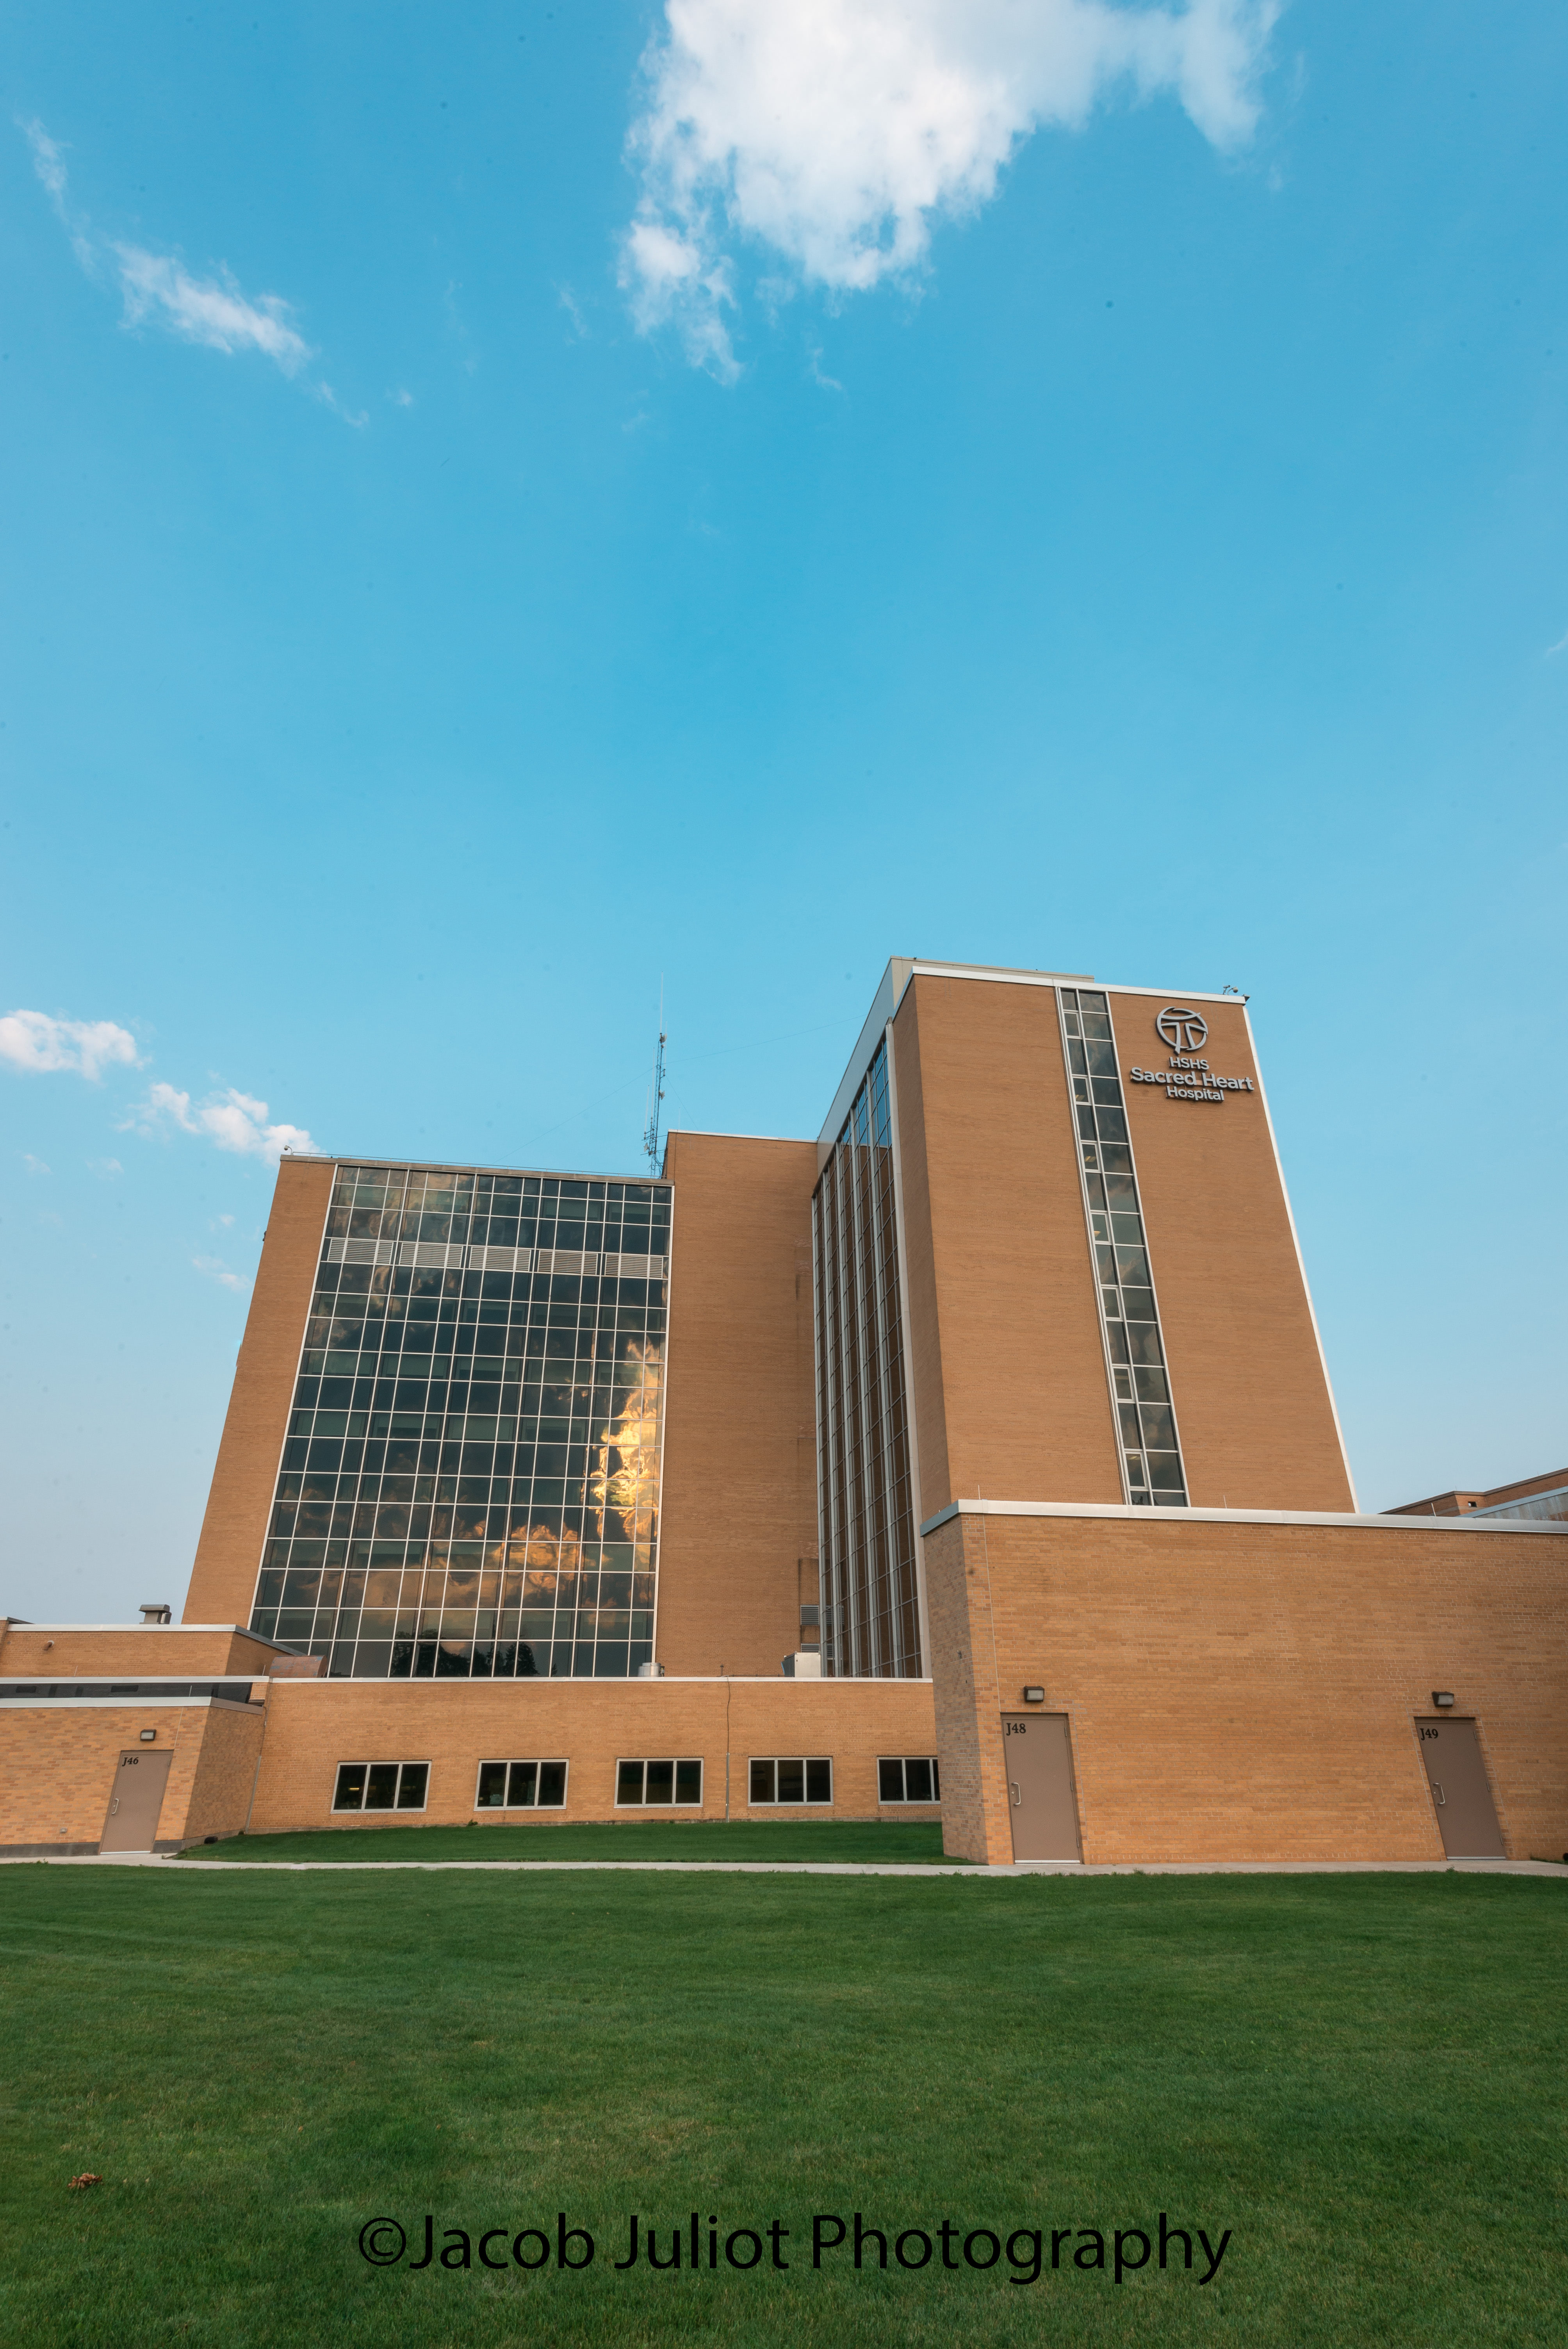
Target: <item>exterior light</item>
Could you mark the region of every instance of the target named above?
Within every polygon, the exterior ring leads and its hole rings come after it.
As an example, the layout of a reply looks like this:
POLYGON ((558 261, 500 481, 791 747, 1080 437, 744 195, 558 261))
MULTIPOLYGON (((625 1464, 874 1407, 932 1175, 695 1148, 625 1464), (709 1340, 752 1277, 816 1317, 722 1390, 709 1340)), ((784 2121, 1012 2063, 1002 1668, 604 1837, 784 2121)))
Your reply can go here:
POLYGON ((1043 1703, 1045 1697, 1045 1689, 1039 1686, 1026 1686, 1022 1692, 1024 1702, 1027 1703, 1043 1703))
POLYGON ((1446 1709, 1453 1707, 1456 1700, 1452 1692, 1432 1692, 1432 1702, 1436 1708, 1446 1709))
POLYGON ((157 1733, 155 1729, 144 1729, 139 1733, 139 1741, 145 1743, 155 1742, 157 1733))

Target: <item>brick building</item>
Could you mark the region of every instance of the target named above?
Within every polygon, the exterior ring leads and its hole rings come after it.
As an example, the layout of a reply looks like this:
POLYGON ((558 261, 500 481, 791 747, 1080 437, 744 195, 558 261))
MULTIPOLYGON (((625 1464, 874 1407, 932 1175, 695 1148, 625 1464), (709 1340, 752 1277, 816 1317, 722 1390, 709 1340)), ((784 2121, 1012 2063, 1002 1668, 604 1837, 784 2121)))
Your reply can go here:
POLYGON ((1538 1514, 1357 1513, 1243 1001, 1099 985, 1075 976, 892 962, 817 1142, 673 1133, 656 1179, 298 1158, 284 1160, 181 1625, 0 1628, 0 1741, 11 1745, 0 1841, 31 1850, 371 1821, 675 1816, 941 1816, 948 1850, 973 1859, 1421 1858, 1568 1847, 1563 1588, 1568 1526, 1538 1514))

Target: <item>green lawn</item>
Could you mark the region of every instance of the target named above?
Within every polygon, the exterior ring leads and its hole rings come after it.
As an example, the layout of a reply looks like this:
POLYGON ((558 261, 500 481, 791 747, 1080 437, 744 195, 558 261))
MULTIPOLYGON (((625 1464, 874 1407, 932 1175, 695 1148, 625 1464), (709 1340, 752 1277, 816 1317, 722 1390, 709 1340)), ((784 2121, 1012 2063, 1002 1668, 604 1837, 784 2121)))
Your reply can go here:
POLYGON ((1563 2089, 1568 1900, 1555 1881, 1449 1875, 1105 1879, 467 1874, 253 1875, 170 1863, 156 1869, 1 1868, 0 2342, 136 2349, 141 2343, 390 2349, 574 2344, 1559 2344, 1568 2334, 1563 2089), (504 2229, 490 2252, 563 2210, 600 2245, 583 2273, 373 2269, 356 2249, 366 2221, 389 2216, 408 2231, 504 2229), (1096 2230, 1156 2229, 1158 2214, 1230 2242, 1214 2282, 1152 2264, 1123 2281, 1070 2264, 1096 2230), (848 2245, 811 2268, 812 2214, 856 2212, 890 2234, 952 2223, 956 2270, 852 2269, 848 2245), (1023 2286, 961 2263, 965 2236, 983 2228, 1063 2232, 1062 2270, 1023 2286), (614 2272, 633 2209, 657 2227, 660 2254, 698 2211, 701 2271, 614 2272), (707 2269, 708 2213, 726 2236, 780 2220, 789 2271, 707 2269))
POLYGON ((239 1837, 192 1848, 180 1857, 205 1860, 485 1860, 574 1859, 935 1863, 944 1861, 940 1823, 695 1821, 671 1820, 620 1823, 485 1824, 482 1827, 394 1826, 239 1837))

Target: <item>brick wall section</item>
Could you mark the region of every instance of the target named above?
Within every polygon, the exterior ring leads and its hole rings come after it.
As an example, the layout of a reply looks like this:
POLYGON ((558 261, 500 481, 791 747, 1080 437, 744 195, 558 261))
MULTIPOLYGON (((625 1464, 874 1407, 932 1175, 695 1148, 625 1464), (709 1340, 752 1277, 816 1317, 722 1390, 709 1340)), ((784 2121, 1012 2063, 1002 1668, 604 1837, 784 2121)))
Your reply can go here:
POLYGON ((183 1614, 188 1622, 248 1621, 309 1309, 335 1169, 330 1162, 284 1159, 281 1165, 183 1614))
POLYGON ((211 1835, 228 1837, 244 1829, 255 1781, 265 1718, 259 1709, 248 1709, 242 1713, 217 1704, 210 1708, 182 1821, 177 1830, 166 1830, 193 1840, 211 1835))
MULTIPOLYGON (((432 1764, 425 1823, 461 1823, 473 1816, 478 1764, 484 1759, 567 1758, 571 1764, 564 1812, 488 1814, 487 1818, 592 1819, 669 1816, 659 1809, 615 1812, 615 1763, 621 1757, 701 1756, 705 1764, 703 1817, 725 1817, 725 1753, 730 1755, 730 1816, 748 1815, 748 1762, 751 1756, 829 1754, 834 1761, 834 1805, 812 1816, 879 1816, 875 1764, 879 1754, 922 1754, 937 1751, 929 1682, 793 1682, 778 1677, 769 1681, 562 1682, 401 1683, 272 1682, 253 1833, 341 1825, 399 1824, 397 1814, 332 1816, 336 1765, 342 1761, 419 1760, 432 1764)), ((884 1817, 932 1817, 931 1808, 900 1806, 880 1811, 884 1817)), ((758 1810, 760 1818, 807 1815, 792 1808, 758 1810)))
POLYGON ((1052 988, 917 976, 906 990, 894 1020, 923 1506, 928 1516, 956 1496, 1025 1493, 1042 1499, 1121 1501, 1122 1495, 1056 999, 1052 988), (943 1434, 934 1433, 928 1381, 938 1361, 943 1434))
POLYGON ((173 1676, 264 1675, 278 1650, 232 1625, 196 1630, 176 1626, 135 1626, 54 1630, 13 1624, 0 1644, 0 1676, 57 1680, 98 1676, 133 1678, 173 1676))
POLYGON ((989 1864, 1010 1864, 1013 1856, 1001 1739, 992 1730, 1002 1708, 994 1651, 986 1557, 983 1539, 974 1537, 987 1521, 960 1516, 950 1520, 924 1541, 933 1667, 934 1710, 943 1796, 944 1849, 950 1856, 989 1864))
MULTIPOLYGON (((1162 1071, 1171 1056, 1153 1026, 1169 996, 1115 994, 1109 999, 1161 1323, 1193 1506, 1337 1512, 1355 1506, 1262 1094, 1227 1092, 1222 1103, 1171 1101, 1161 1087, 1130 1081, 1130 1066, 1162 1071)), ((1204 1004, 1210 1032, 1202 1051, 1216 1074, 1259 1079, 1246 1013, 1239 1005, 1204 1004)), ((1060 1495, 1031 1488, 1031 1497, 1086 1499, 1088 1490, 1060 1495)))
POLYGON ((1024 1684, 1043 1685, 1046 1709, 1069 1715, 1086 1862, 1441 1859, 1442 1847, 1413 1728, 1439 1688, 1455 1692, 1455 1716, 1476 1718, 1509 1857, 1568 1850, 1568 1533, 1494 1533, 1450 1522, 1408 1528, 1212 1521, 1128 1514, 1112 1519, 965 1515, 927 1537, 935 1711, 951 1847, 979 1857, 970 1810, 976 1748, 989 1858, 1010 1856, 998 1714, 1018 1708, 1024 1684), (997 1663, 992 1668, 979 1619, 979 1591, 988 1588, 997 1663))
POLYGON ((675 1184, 662 1507, 661 1565, 656 1654, 670 1674, 778 1674, 781 1659, 799 1646, 799 1604, 818 1601, 810 1203, 817 1166, 815 1143, 677 1133, 671 1135, 664 1170, 675 1184))
POLYGON ((160 1846, 193 1835, 235 1833, 243 1826, 262 1727, 261 1710, 239 1712, 218 1706, 149 1706, 132 1702, 122 1707, 52 1704, 0 1710, 0 1847, 77 1846, 95 1849, 101 1839, 121 1750, 171 1752, 173 1756, 157 1828, 160 1846), (140 1732, 156 1731, 154 1745, 140 1747, 140 1732))

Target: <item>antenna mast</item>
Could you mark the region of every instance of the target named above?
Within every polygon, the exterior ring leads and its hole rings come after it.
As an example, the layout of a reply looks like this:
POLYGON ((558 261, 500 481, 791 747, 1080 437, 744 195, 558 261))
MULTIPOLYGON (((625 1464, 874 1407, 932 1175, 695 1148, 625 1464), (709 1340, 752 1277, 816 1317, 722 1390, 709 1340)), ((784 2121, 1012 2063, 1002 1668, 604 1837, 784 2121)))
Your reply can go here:
POLYGON ((667 1039, 664 1028, 663 999, 663 982, 661 978, 659 1027, 650 1092, 650 1112, 644 1137, 644 1147, 648 1159, 652 1174, 656 1177, 659 1172, 661 1113, 665 1092, 665 1049, 667 1039))

